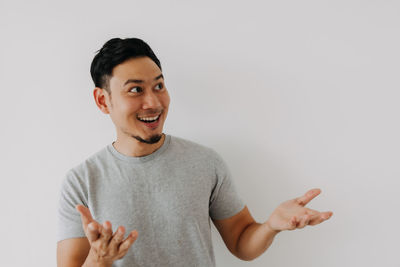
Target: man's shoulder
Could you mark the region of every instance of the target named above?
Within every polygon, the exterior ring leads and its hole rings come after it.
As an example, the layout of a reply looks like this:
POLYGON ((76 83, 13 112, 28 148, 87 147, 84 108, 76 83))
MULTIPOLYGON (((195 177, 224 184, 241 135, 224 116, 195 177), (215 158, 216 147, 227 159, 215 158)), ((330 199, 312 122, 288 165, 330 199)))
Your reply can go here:
POLYGON ((106 146, 91 154, 83 160, 80 162, 74 165, 70 168, 67 171, 67 179, 84 179, 84 178, 89 176, 90 173, 95 171, 99 169, 100 166, 105 166, 105 164, 109 159, 106 158, 109 157, 109 156, 107 152, 107 146, 106 146))
POLYGON ((194 141, 181 137, 175 136, 171 136, 171 141, 175 149, 190 150, 203 151, 201 152, 208 153, 213 153, 214 151, 212 148, 194 141))
POLYGON ((188 139, 176 136, 171 136, 172 149, 175 155, 177 153, 181 154, 190 155, 195 155, 199 156, 203 158, 207 158, 210 160, 220 160, 220 156, 216 151, 216 150, 211 147, 208 146, 188 139))

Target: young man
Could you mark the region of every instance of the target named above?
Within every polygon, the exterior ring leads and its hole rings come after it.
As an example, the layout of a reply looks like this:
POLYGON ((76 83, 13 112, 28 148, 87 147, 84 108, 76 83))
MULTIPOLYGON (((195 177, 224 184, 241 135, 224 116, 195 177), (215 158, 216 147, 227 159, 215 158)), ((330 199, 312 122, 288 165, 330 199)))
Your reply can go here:
POLYGON ((260 255, 269 247, 277 233, 320 223, 331 216, 333 212, 320 212, 306 208, 306 204, 320 193, 319 189, 309 190, 306 195, 281 203, 264 224, 255 222, 246 206, 237 193, 228 168, 223 159, 212 149, 190 141, 163 133, 163 126, 168 113, 170 98, 165 84, 160 62, 149 46, 142 40, 135 38, 124 39, 114 38, 105 43, 94 58, 91 67, 91 74, 95 85, 94 98, 99 109, 110 116, 116 128, 117 140, 97 152, 83 162, 68 171, 61 188, 59 207, 59 228, 57 250, 57 266, 216 266, 211 237, 210 218, 217 228, 230 252, 242 260, 252 260, 260 255))

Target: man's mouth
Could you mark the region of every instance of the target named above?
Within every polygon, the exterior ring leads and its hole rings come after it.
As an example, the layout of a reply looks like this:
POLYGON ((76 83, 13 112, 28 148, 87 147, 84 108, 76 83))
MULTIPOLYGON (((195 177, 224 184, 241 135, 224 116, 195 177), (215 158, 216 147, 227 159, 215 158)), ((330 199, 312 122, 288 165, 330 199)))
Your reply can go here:
POLYGON ((154 122, 158 120, 161 114, 159 114, 159 115, 151 117, 137 117, 140 121, 149 123, 154 122))
POLYGON ((142 117, 138 117, 136 118, 147 126, 147 127, 152 128, 156 128, 158 126, 161 113, 155 116, 142 117))

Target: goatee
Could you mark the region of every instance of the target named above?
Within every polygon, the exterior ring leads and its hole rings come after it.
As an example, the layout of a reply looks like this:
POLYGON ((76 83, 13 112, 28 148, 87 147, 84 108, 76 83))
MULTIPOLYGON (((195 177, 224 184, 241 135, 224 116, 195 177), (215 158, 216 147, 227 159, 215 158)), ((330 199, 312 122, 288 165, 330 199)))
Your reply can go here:
POLYGON ((152 136, 148 139, 144 139, 139 136, 132 135, 132 137, 139 141, 140 142, 148 144, 154 144, 158 142, 159 142, 163 135, 164 134, 157 134, 152 136))

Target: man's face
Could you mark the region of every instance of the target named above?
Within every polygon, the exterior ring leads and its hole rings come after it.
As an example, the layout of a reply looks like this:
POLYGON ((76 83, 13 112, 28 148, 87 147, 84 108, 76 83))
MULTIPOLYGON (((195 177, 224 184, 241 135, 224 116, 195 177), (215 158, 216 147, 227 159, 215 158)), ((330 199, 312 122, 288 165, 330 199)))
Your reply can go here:
POLYGON ((149 57, 142 57, 130 59, 114 67, 109 83, 111 94, 111 100, 107 97, 108 110, 111 118, 117 129, 118 135, 122 138, 134 138, 140 142, 149 144, 156 143, 161 139, 162 135, 163 126, 167 116, 170 99, 168 92, 165 86, 161 70, 149 57), (154 122, 145 122, 153 119, 157 120, 154 122))

